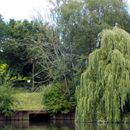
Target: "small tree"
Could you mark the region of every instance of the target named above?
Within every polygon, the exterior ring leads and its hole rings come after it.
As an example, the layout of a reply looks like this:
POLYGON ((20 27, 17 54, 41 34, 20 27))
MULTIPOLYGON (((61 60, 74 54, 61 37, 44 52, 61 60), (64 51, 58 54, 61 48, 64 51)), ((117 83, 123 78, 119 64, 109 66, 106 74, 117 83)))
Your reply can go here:
POLYGON ((14 94, 14 90, 12 88, 10 83, 6 82, 1 85, 0 86, 0 112, 1 112, 6 116, 8 116, 12 113, 15 101, 14 94))
POLYGON ((113 122, 117 122, 121 121, 123 116, 124 110, 124 106, 126 105, 127 97, 127 96, 129 92, 129 86, 130 82, 129 78, 130 68, 130 37, 128 33, 121 29, 117 27, 116 27, 112 30, 105 30, 100 34, 101 38, 101 47, 89 55, 89 61, 87 69, 84 72, 81 77, 81 83, 79 88, 77 88, 77 100, 76 117, 76 121, 80 122, 93 121, 102 121, 113 122))

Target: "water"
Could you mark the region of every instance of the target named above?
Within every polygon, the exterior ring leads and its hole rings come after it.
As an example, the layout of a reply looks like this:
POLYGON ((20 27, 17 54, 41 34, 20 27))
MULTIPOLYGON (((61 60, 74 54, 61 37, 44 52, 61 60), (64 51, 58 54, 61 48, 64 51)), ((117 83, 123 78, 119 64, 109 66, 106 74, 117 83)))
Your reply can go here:
POLYGON ((6 123, 1 121, 0 124, 0 130, 130 130, 130 124, 102 124, 82 123, 78 125, 73 125, 75 124, 71 121, 66 121, 50 122, 39 122, 41 123, 36 122, 30 123, 27 121, 20 121, 6 122, 6 123))
POLYGON ((53 122, 55 121, 47 122, 36 122, 22 121, 18 121, 6 122, 2 122, 1 120, 0 125, 0 130, 75 130, 74 122, 70 120, 71 121, 61 121, 53 122))

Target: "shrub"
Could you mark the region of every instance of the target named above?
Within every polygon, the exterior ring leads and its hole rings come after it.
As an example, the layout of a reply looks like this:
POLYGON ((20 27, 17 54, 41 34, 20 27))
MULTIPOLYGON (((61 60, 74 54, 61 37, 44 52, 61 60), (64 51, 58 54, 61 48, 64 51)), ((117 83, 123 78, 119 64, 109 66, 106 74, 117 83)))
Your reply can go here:
POLYGON ((6 82, 1 85, 0 86, 0 112, 2 112, 5 116, 9 116, 11 113, 13 109, 14 103, 14 99, 15 101, 14 97, 14 93, 13 88, 12 88, 10 83, 6 82))
POLYGON ((71 95, 70 97, 70 93, 67 87, 64 86, 64 84, 58 83, 49 85, 48 86, 43 88, 43 97, 42 102, 45 107, 47 111, 54 113, 58 113, 59 112, 63 113, 67 113, 74 108, 75 104, 74 100, 73 102, 71 95))

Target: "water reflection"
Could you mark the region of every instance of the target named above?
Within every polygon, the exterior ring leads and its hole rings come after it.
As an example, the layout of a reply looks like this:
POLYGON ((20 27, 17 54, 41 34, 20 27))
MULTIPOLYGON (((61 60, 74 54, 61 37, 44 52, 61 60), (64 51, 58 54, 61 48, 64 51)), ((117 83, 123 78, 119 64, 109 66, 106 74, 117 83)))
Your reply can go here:
POLYGON ((74 126, 74 122, 72 121, 59 121, 53 122, 55 121, 47 122, 33 122, 29 123, 29 121, 12 121, 10 122, 0 122, 1 125, 0 126, 1 129, 0 130, 17 130, 15 129, 20 130, 34 130, 32 129, 39 130, 75 130, 74 126))
POLYGON ((130 124, 94 124, 82 123, 75 126, 74 127, 74 123, 71 121, 67 121, 47 122, 45 123, 44 121, 43 123, 37 122, 29 123, 29 121, 13 121, 11 122, 0 122, 0 128, 1 126, 0 130, 17 130, 15 129, 20 130, 34 130, 32 129, 39 130, 130 130, 130 124))
POLYGON ((92 123, 89 124, 81 123, 75 126, 75 130, 130 130, 130 124, 90 124, 92 123))
POLYGON ((5 125, 4 128, 0 129, 3 130, 15 130, 9 125, 5 125))

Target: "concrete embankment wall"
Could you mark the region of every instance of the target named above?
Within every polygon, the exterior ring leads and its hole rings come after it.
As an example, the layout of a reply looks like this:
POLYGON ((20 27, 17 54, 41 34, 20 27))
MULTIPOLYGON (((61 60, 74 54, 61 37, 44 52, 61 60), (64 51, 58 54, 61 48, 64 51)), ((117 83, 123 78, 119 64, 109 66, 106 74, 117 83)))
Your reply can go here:
POLYGON ((43 120, 41 119, 46 120, 74 120, 74 114, 75 116, 74 112, 71 112, 67 114, 54 114, 56 115, 47 112, 41 111, 17 111, 13 113, 12 114, 10 117, 5 117, 1 112, 0 115, 0 121, 11 120, 11 121, 16 120, 22 121, 23 120, 31 120, 31 119, 35 120, 35 118, 38 119, 42 118, 40 119, 43 120))

